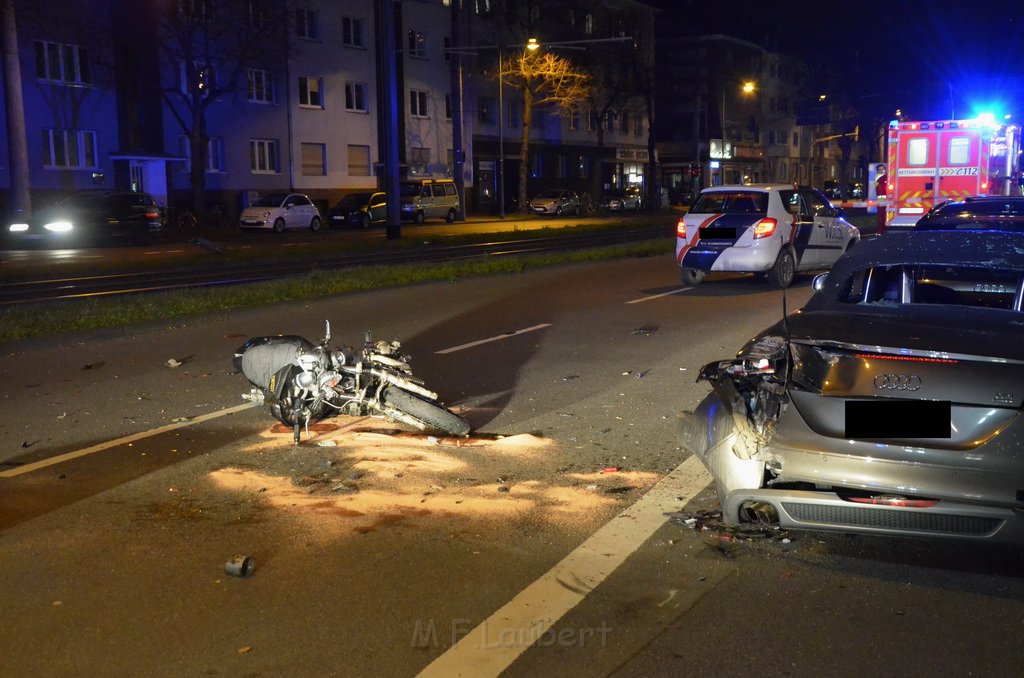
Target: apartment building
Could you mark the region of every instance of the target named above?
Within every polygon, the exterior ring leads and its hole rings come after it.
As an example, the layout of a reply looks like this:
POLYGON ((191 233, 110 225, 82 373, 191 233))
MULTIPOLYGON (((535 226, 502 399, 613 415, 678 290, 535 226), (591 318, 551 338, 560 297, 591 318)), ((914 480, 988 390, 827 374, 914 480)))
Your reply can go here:
MULTIPOLYGON (((652 9, 632 0, 560 2, 546 9, 535 3, 435 0, 396 1, 392 29, 397 53, 397 82, 383 82, 379 0, 55 0, 44 5, 15 1, 17 58, 21 84, 5 79, 2 97, 19 97, 23 107, 23 142, 3 107, 0 182, 4 212, 10 213, 12 187, 26 176, 33 205, 42 206, 78 189, 129 188, 151 192, 163 205, 190 205, 198 195, 205 209, 218 206, 229 219, 260 193, 282 190, 305 191, 324 208, 345 193, 381 186, 381 139, 386 124, 398 128, 400 176, 452 176, 454 169, 453 123, 461 118, 466 200, 471 208, 492 209, 497 166, 505 163, 509 187, 518 170, 522 97, 513 87, 501 88, 486 71, 497 55, 492 46, 524 44, 529 35, 553 50, 576 44, 564 54, 591 68, 585 48, 616 36, 624 43, 638 24, 653 32, 652 9), (397 120, 383 120, 381 101, 394 88, 398 103, 397 120), (452 36, 452 11, 462 11, 463 35, 452 36), (523 19, 513 27, 510 15, 523 19)), ((611 105, 538 110, 530 136, 529 192, 557 185, 583 190, 644 181, 649 159, 647 112, 637 89, 620 92, 611 105)), ((650 64, 652 40, 647 40, 640 54, 650 64)))

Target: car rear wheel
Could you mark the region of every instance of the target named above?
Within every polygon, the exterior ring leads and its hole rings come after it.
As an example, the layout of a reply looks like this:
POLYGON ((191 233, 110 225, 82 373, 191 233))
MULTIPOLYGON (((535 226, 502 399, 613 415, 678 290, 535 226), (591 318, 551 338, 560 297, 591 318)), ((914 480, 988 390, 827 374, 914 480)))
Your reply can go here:
POLYGON ((791 251, 785 247, 780 253, 773 267, 768 273, 768 280, 772 287, 783 288, 790 286, 795 276, 795 262, 791 251))
POLYGON ((687 268, 683 268, 681 271, 681 280, 683 284, 692 287, 696 287, 701 284, 705 276, 705 272, 699 269, 687 268))
POLYGON ((310 231, 315 232, 319 231, 321 225, 321 221, 319 217, 313 217, 310 223, 309 228, 310 231))
POLYGON ((283 218, 279 218, 274 221, 273 227, 273 231, 276 233, 284 233, 286 226, 285 222, 283 218))
POLYGON ((360 220, 360 224, 363 229, 367 229, 371 228, 372 224, 372 217, 368 214, 364 214, 360 220))
POLYGON ((447 212, 446 219, 447 223, 453 223, 456 218, 456 211, 453 209, 449 209, 448 214, 447 212))
POLYGON ((422 210, 418 210, 415 214, 414 220, 416 224, 423 224, 425 220, 425 214, 422 210))

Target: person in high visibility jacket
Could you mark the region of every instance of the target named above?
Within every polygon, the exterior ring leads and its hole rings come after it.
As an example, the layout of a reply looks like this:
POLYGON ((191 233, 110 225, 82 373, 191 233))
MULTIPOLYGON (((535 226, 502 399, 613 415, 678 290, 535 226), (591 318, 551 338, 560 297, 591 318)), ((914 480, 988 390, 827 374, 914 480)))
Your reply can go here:
MULTIPOLYGON (((880 201, 887 196, 887 187, 888 179, 886 169, 884 165, 879 165, 877 169, 877 175, 875 181, 875 188, 876 198, 880 201)), ((877 209, 876 214, 876 234, 881 235, 886 229, 886 210, 885 206, 880 204, 877 209)))

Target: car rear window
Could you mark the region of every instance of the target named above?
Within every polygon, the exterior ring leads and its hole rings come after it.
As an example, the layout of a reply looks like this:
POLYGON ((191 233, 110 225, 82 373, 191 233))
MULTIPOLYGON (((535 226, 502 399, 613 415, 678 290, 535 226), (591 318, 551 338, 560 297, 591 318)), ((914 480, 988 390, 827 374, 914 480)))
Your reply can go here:
POLYGON ((703 214, 722 213, 767 214, 768 206, 768 193, 759 191, 714 191, 701 194, 690 212, 703 214))
POLYGON ((1018 292, 1024 273, 1010 269, 930 265, 869 267, 857 272, 849 278, 840 290, 840 301, 851 304, 884 305, 912 305, 937 304, 1012 310, 1019 310, 1018 292))

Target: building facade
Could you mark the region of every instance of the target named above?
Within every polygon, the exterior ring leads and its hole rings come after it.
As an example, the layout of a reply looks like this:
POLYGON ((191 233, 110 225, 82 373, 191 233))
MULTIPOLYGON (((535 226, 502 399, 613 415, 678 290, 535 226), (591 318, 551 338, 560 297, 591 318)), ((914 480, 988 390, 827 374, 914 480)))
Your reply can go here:
MULTIPOLYGON (((397 55, 397 82, 383 82, 380 0, 59 0, 46 4, 14 1, 20 91, 5 78, 3 98, 19 97, 23 104, 24 144, 13 143, 5 106, 0 185, 5 213, 11 214, 13 168, 26 165, 32 203, 40 207, 78 189, 128 188, 150 192, 164 205, 218 208, 229 220, 261 193, 288 189, 308 193, 323 209, 346 193, 381 186, 381 142, 384 125, 398 126, 400 177, 452 177, 455 167, 453 124, 461 119, 465 196, 469 208, 494 209, 498 166, 505 164, 508 186, 518 170, 522 94, 487 75, 499 51, 488 46, 524 44, 528 33, 546 44, 577 43, 564 53, 590 69, 600 62, 584 46, 610 47, 602 40, 629 37, 638 23, 653 32, 652 9, 631 0, 610 2, 500 3, 453 0, 403 0, 394 4, 393 41, 397 55), (398 105, 397 120, 382 120, 382 99, 393 87, 398 105), (461 11, 461 35, 453 35, 452 11, 461 11), (511 11, 522 19, 515 30, 507 21, 511 11)), ((649 115, 635 91, 618 90, 611 106, 599 97, 572 110, 539 109, 530 131, 529 192, 555 186, 587 191, 645 181, 649 115)), ((643 60, 653 64, 648 40, 643 60)))

